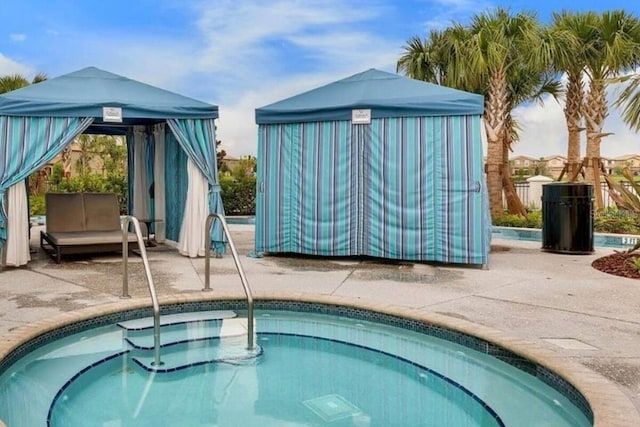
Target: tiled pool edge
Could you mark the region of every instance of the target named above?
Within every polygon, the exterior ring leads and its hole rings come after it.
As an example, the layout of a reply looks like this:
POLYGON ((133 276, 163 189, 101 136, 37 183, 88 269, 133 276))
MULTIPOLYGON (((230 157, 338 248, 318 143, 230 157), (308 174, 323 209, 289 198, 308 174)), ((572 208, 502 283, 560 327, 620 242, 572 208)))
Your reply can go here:
MULTIPOLYGON (((592 410, 596 427, 630 427, 640 425, 640 415, 631 401, 613 384, 600 375, 577 363, 567 360, 555 353, 531 342, 511 337, 497 330, 463 320, 433 313, 426 313, 388 305, 364 303, 346 298, 300 294, 281 294, 267 293, 256 296, 256 306, 260 308, 273 308, 274 304, 282 304, 286 302, 303 308, 313 304, 322 304, 346 310, 374 312, 425 324, 425 328, 434 327, 456 332, 466 335, 465 341, 480 343, 484 341, 506 351, 536 364, 548 373, 569 384, 584 396, 592 410)), ((147 298, 143 298, 82 309, 37 322, 10 332, 0 339, 0 365, 5 368, 27 342, 59 328, 68 327, 78 322, 93 320, 99 324, 112 315, 117 316, 121 311, 139 310, 148 316, 151 312, 147 298)), ((173 305, 205 302, 209 302, 238 309, 244 306, 239 295, 211 297, 193 294, 164 297, 160 300, 163 307, 173 305)), ((87 328, 93 326, 88 321, 87 328)))

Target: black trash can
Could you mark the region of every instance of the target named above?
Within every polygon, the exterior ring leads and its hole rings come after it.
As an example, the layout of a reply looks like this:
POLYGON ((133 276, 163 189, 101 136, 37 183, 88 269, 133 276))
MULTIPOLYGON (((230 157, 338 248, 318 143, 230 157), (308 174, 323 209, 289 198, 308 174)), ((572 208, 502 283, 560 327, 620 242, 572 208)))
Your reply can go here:
POLYGON ((552 252, 575 254, 589 254, 593 252, 593 188, 592 184, 576 183, 552 183, 543 186, 542 203, 542 250, 552 252))

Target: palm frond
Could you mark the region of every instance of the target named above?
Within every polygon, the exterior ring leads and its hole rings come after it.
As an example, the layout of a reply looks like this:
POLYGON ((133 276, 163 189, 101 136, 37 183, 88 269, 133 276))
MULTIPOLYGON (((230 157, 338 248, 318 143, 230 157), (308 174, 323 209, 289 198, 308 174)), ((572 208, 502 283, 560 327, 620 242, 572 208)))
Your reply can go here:
POLYGON ((47 80, 48 78, 47 74, 42 72, 38 72, 34 77, 32 81, 33 85, 34 84, 40 83, 47 80))
POLYGON ((624 121, 631 129, 637 132, 640 131, 640 74, 634 74, 612 80, 615 82, 622 83, 628 83, 614 104, 617 108, 621 109, 624 121))
POLYGON ((14 74, 10 75, 0 77, 0 93, 4 93, 12 91, 29 85, 29 81, 23 76, 18 74, 14 74))
POLYGON ((640 186, 636 183, 634 178, 627 167, 624 167, 622 173, 634 190, 634 192, 613 179, 608 175, 603 175, 610 189, 609 193, 618 208, 630 211, 640 215, 640 190, 640 186))

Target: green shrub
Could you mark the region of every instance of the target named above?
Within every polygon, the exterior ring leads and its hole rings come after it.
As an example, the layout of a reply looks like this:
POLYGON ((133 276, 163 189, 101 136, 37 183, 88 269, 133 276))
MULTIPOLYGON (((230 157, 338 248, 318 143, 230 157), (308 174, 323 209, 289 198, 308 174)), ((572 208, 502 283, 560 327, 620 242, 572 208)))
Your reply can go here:
POLYGON ((29 215, 32 216, 45 215, 46 211, 45 206, 45 199, 44 195, 39 195, 35 196, 29 196, 29 215))
POLYGON ((63 181, 64 171, 63 165, 60 163, 55 163, 53 166, 51 175, 49 179, 53 184, 57 185, 61 182, 63 181))
POLYGON ((116 193, 120 208, 120 214, 126 214, 128 210, 128 186, 127 177, 124 173, 120 172, 108 172, 105 178, 105 185, 104 187, 106 192, 116 193))
POLYGON ((73 177, 68 180, 62 180, 58 185, 58 190, 62 192, 106 192, 105 178, 103 176, 96 174, 85 174, 83 175, 78 175, 73 177))
POLYGON ((595 215, 594 222, 594 231, 604 233, 629 234, 640 234, 640 218, 632 212, 624 211, 620 211, 616 209, 607 209, 599 212, 595 215))
MULTIPOLYGON (((614 208, 600 211, 594 217, 594 231, 602 233, 629 234, 640 234, 640 218, 635 213, 627 211, 622 211, 614 208)), ((493 225, 498 226, 525 228, 542 228, 542 211, 529 212, 528 219, 518 215, 506 214, 493 220, 493 225)))
POLYGON ((245 176, 239 179, 231 177, 221 177, 220 181, 221 189, 221 195, 226 215, 255 215, 256 191, 256 178, 253 176, 245 176))
POLYGON ((530 212, 526 218, 522 216, 513 214, 505 214, 502 216, 493 220, 493 225, 498 226, 512 227, 525 228, 542 228, 542 218, 541 211, 536 211, 534 212, 530 212))

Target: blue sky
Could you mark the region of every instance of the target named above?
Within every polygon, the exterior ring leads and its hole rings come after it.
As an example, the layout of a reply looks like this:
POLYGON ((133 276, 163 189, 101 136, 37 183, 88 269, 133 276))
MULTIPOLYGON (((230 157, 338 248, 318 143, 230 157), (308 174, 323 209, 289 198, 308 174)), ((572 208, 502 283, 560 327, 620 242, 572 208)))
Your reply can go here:
MULTIPOLYGON (((236 156, 256 153, 256 127, 253 114, 256 108, 370 68, 376 68, 392 72, 406 40, 413 35, 425 36, 431 27, 445 27, 455 20, 464 23, 474 14, 496 6, 510 7, 512 11, 532 10, 546 23, 554 10, 596 10, 623 8, 640 16, 640 3, 633 1, 580 1, 556 0, 495 2, 484 0, 122 0, 0 0, 0 75, 19 73, 31 78, 38 71, 53 77, 88 66, 94 66, 220 106, 218 133, 228 154, 236 156)), ((531 105, 517 109, 516 114, 524 128, 514 153, 537 157, 556 154, 566 154, 566 134, 561 106, 548 99, 543 106, 531 105)), ((606 122, 605 131, 616 133, 603 141, 602 154, 609 157, 640 151, 640 136, 628 130, 614 109, 606 122)))

